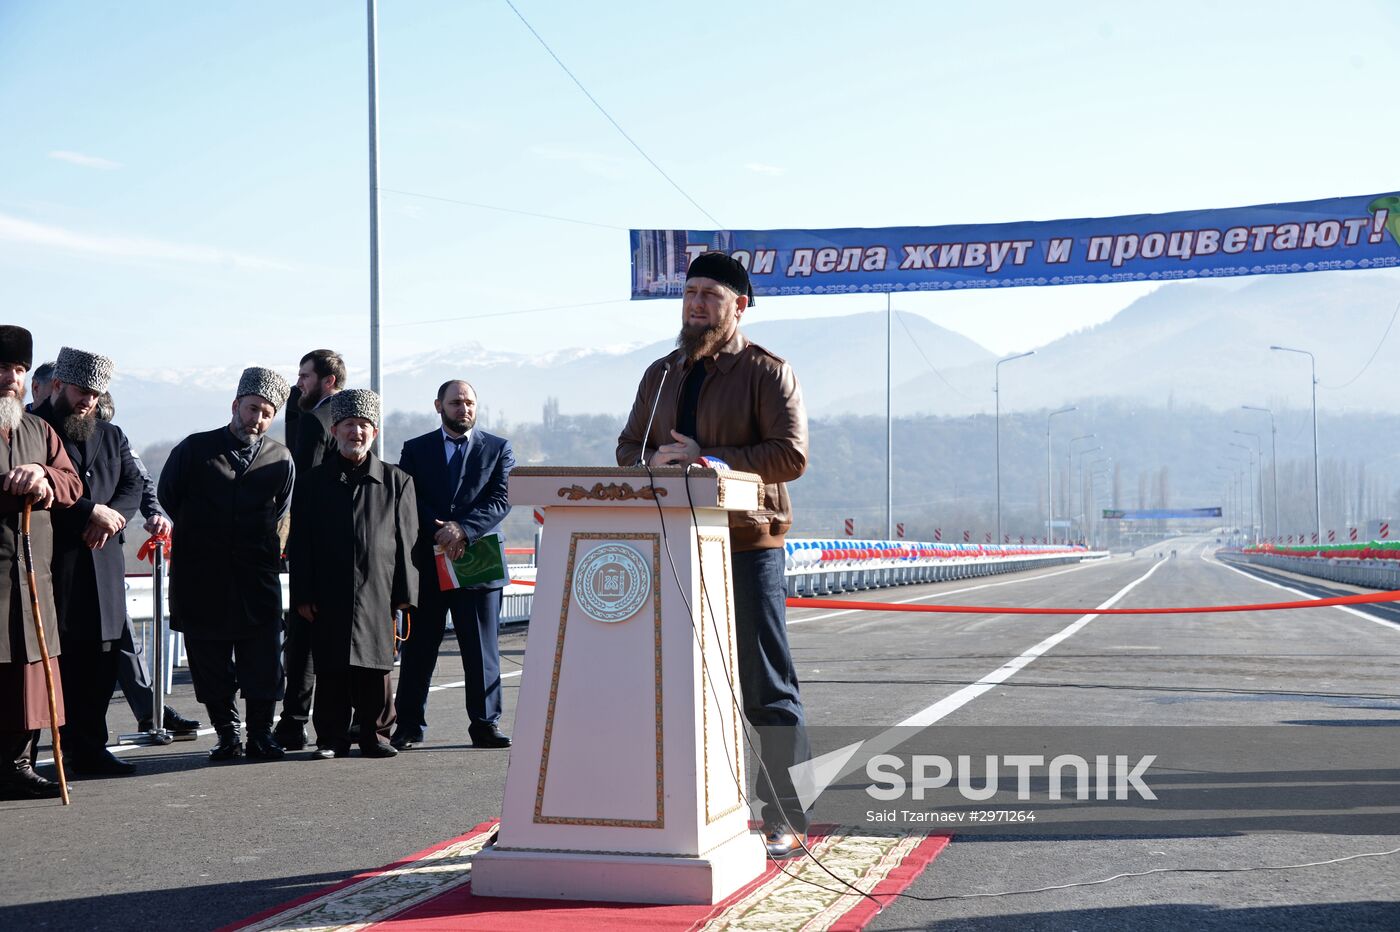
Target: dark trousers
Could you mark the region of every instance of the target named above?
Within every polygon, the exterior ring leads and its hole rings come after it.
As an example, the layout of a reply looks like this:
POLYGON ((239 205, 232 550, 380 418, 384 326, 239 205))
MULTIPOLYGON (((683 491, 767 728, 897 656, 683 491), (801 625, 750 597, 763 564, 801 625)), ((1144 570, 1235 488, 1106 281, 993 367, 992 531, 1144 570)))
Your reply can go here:
POLYGON ((333 748, 341 745, 352 721, 352 709, 359 726, 358 742, 362 748, 387 741, 395 721, 391 671, 374 669, 350 665, 321 663, 318 667, 318 678, 313 719, 319 746, 333 748))
POLYGON ((108 735, 106 716, 116 683, 118 652, 114 645, 101 642, 79 642, 70 646, 66 643, 59 658, 67 722, 61 726, 62 743, 65 756, 77 760, 89 760, 105 751, 108 735))
POLYGON ((245 637, 238 639, 205 639, 185 633, 185 648, 197 700, 205 705, 216 728, 236 728, 238 721, 234 697, 240 692, 245 700, 250 729, 270 729, 276 701, 282 697, 283 681, 280 651, 280 625, 270 624, 250 629, 245 637))
POLYGON ((41 734, 39 730, 29 731, 0 731, 0 778, 17 769, 21 760, 28 762, 32 767, 36 759, 38 742, 41 734))
POLYGON ((152 680, 145 663, 143 649, 135 644, 132 622, 128 615, 121 639, 113 646, 117 653, 116 662, 116 679, 131 710, 139 725, 148 722, 154 722, 152 680))
POLYGON ((282 645, 285 674, 285 688, 279 727, 295 728, 306 723, 310 718, 316 681, 310 624, 295 611, 286 613, 285 637, 282 645))
POLYGON ((784 551, 780 548, 733 553, 733 573, 738 670, 745 716, 759 733, 761 769, 754 777, 765 827, 783 829, 789 824, 798 832, 808 829, 808 816, 799 801, 788 768, 811 757, 798 679, 787 640, 785 609, 784 551))
POLYGON ((472 726, 490 726, 499 720, 502 710, 498 632, 502 589, 463 589, 441 592, 433 585, 433 574, 425 578, 420 606, 412 613, 410 636, 401 645, 400 679, 395 704, 399 723, 398 733, 411 740, 423 740, 427 731, 426 708, 430 683, 444 636, 446 617, 450 610, 465 674, 465 706, 472 726))

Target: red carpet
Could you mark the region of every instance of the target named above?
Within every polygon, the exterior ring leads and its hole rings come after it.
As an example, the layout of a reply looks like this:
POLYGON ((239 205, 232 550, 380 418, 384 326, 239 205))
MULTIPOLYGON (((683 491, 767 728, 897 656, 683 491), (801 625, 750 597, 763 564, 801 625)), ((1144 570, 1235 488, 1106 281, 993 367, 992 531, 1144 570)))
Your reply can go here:
MULTIPOLYGON (((427 932, 431 930, 489 930, 493 932, 538 932, 566 930, 645 929, 651 932, 734 929, 859 930, 878 912, 874 902, 837 883, 808 858, 791 859, 780 866, 770 861, 762 876, 718 905, 673 906, 473 897, 470 888, 470 859, 486 843, 496 823, 479 824, 469 832, 374 871, 370 871, 226 927, 221 932, 275 930, 395 930, 399 932, 427 932)), ((808 845, 830 871, 884 902, 907 887, 949 842, 948 836, 853 835, 845 832, 814 835, 808 845)))

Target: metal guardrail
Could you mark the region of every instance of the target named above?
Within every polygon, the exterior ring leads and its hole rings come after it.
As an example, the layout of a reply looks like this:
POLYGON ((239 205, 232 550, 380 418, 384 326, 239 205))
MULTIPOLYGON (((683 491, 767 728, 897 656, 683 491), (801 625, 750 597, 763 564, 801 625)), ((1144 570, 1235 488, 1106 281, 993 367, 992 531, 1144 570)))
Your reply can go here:
POLYGON ((1232 562, 1267 566, 1331 581, 1383 590, 1400 589, 1400 561, 1285 556, 1277 554, 1245 553, 1234 551, 1219 551, 1216 557, 1232 562))

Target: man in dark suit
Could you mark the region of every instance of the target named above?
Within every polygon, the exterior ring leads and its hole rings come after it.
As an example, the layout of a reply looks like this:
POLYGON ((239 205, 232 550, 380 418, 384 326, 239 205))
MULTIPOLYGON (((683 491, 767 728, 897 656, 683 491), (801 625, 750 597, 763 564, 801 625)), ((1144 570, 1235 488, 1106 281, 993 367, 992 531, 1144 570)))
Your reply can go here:
POLYGON ((498 639, 502 590, 500 586, 439 590, 433 546, 441 546, 451 560, 460 556, 466 548, 497 529, 510 510, 506 481, 515 462, 509 441, 475 428, 477 397, 471 385, 462 379, 442 384, 434 405, 441 419, 441 428, 405 442, 398 465, 414 479, 420 531, 412 555, 421 581, 410 635, 401 648, 400 680, 396 697, 397 729, 391 742, 399 749, 412 749, 425 739, 427 694, 443 638, 447 613, 451 612, 466 677, 465 704, 470 719, 469 734, 475 747, 504 748, 511 742, 498 726, 502 708, 498 639))
MULTIPOLYGON (((298 477, 304 477, 324 461, 337 455, 337 443, 333 435, 330 413, 332 398, 346 386, 346 366, 340 354, 330 349, 315 349, 301 357, 295 389, 297 415, 294 426, 288 409, 288 441, 298 477)), ((309 719, 315 685, 315 671, 309 622, 294 610, 287 611, 283 654, 285 689, 281 715, 274 733, 279 743, 288 750, 300 750, 307 746, 306 724, 309 719)), ((331 736, 319 736, 329 745, 331 736)))
POLYGON ((59 354, 54 372, 52 397, 37 412, 55 428, 83 483, 82 496, 72 508, 55 512, 52 570, 62 652, 60 656, 67 720, 62 730, 66 764, 75 772, 118 776, 134 772, 134 766, 113 756, 106 748, 108 733, 106 716, 117 678, 118 645, 126 626, 126 601, 124 581, 123 529, 140 505, 142 482, 121 429, 96 419, 97 401, 110 382, 114 367, 111 359, 65 346, 59 354))

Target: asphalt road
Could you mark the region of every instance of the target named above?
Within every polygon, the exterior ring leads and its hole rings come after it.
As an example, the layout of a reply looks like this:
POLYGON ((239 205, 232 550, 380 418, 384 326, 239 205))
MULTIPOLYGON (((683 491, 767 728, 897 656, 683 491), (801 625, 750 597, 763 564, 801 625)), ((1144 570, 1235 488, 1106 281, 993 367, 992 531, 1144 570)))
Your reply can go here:
MULTIPOLYGON (((0 853, 8 867, 0 898, 0 928, 211 929, 445 839, 498 814, 507 754, 470 748, 455 650, 442 654, 430 705, 430 744, 392 760, 321 760, 295 753, 284 762, 210 765, 204 759, 213 739, 124 752, 141 768, 134 778, 77 780, 72 808, 48 803, 0 803, 0 853)), ((943 615, 793 610, 789 630, 813 731, 848 725, 878 730, 912 719, 936 729, 966 726, 1354 726, 1384 737, 1400 734, 1400 624, 1388 607, 1348 612, 1336 608, 1229 615, 1080 616, 943 615)), ((1400 854, 1287 870, 1226 873, 1169 872, 1047 892, 989 896, 1154 869, 1243 868, 1299 864, 1400 848, 1397 835, 1322 830, 1281 819, 1262 832, 1221 817, 1181 835, 959 834, 929 869, 871 924, 876 929, 1400 929, 1400 854)), ((1209 558, 1202 541, 1179 541, 1175 559, 1130 558, 968 581, 861 594, 865 599, 936 600, 969 604, 1096 607, 1130 585, 1119 606, 1204 605, 1292 600, 1279 584, 1319 596, 1356 590, 1270 572, 1238 572, 1209 558)), ((504 635, 508 730, 526 635, 518 628, 504 635)), ((186 682, 177 684, 174 703, 183 712, 202 715, 186 682)), ((116 699, 109 719, 115 731, 131 727, 123 701, 116 699)), ((1397 770, 1380 792, 1394 794, 1397 770)))

